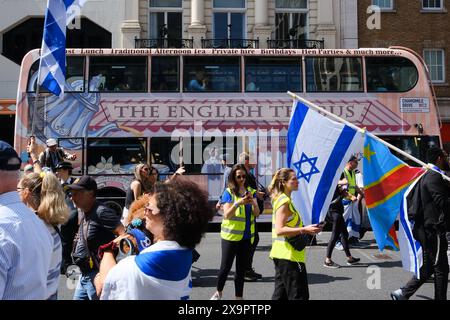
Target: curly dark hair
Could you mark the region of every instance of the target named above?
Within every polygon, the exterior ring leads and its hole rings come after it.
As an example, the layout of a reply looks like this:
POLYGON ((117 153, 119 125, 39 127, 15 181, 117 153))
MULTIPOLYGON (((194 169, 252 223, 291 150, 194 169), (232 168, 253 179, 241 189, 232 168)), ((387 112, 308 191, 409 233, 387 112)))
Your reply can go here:
POLYGON ((164 227, 164 237, 168 240, 176 241, 181 246, 193 249, 200 241, 207 229, 209 221, 213 218, 214 214, 213 208, 208 202, 208 195, 206 191, 200 189, 196 183, 182 179, 175 179, 165 183, 157 182, 155 185, 154 194, 156 198, 157 204, 164 227))

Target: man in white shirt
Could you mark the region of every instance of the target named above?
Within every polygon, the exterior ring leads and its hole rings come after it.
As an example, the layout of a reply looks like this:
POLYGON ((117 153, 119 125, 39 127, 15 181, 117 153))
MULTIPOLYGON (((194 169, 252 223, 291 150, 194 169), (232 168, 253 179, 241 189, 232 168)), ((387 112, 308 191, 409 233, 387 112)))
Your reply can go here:
POLYGON ((53 248, 53 238, 42 220, 22 203, 17 192, 17 186, 21 161, 16 152, 9 144, 0 140, 0 175, 3 181, 0 185, 0 299, 5 300, 46 299, 48 295, 47 290, 47 280, 53 248))

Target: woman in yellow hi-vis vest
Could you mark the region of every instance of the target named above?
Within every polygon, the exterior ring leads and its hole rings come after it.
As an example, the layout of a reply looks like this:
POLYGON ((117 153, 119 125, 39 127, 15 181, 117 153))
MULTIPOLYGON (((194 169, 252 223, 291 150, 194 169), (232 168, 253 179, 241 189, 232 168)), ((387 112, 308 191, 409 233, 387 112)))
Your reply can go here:
POLYGON ((228 187, 224 192, 222 196, 223 208, 224 213, 221 228, 221 241, 222 251, 221 264, 218 279, 217 290, 210 300, 217 300, 221 299, 224 286, 235 257, 236 257, 235 288, 235 295, 236 299, 242 299, 243 295, 244 279, 245 272, 248 266, 252 243, 254 239, 255 227, 255 218, 260 214, 256 198, 256 190, 249 187, 246 178, 248 173, 244 165, 237 163, 232 169, 229 175, 228 183, 228 187))
POLYGON ((321 231, 322 227, 318 225, 314 225, 304 226, 299 213, 291 201, 291 195, 292 191, 298 190, 299 183, 294 170, 287 168, 281 168, 276 172, 268 189, 272 199, 273 214, 272 223, 272 247, 269 258, 273 259, 275 266, 275 289, 272 298, 274 300, 309 300, 309 294, 305 261, 305 249, 298 251, 286 241, 286 237, 292 237, 301 234, 307 234, 314 235, 321 231))

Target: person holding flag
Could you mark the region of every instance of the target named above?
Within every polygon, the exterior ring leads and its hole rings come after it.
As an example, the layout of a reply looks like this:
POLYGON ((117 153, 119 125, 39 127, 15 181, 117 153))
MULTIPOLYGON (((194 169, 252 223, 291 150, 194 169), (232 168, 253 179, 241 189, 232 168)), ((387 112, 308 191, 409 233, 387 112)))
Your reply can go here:
POLYGON ((322 231, 322 225, 314 225, 304 226, 300 215, 292 202, 291 197, 292 192, 298 190, 299 182, 296 174, 294 170, 287 168, 281 168, 275 174, 268 188, 269 193, 271 194, 273 211, 272 222, 272 246, 269 258, 273 259, 275 266, 275 289, 271 300, 309 300, 309 293, 305 260, 305 249, 299 250, 289 243, 287 238, 305 234, 314 235, 322 231))
POLYGON ((447 154, 440 148, 433 147, 428 150, 426 155, 429 165, 434 170, 428 170, 420 179, 416 184, 412 192, 413 196, 406 198, 412 203, 406 205, 409 210, 409 214, 414 220, 412 231, 414 237, 419 243, 422 248, 422 259, 423 263, 418 276, 417 275, 407 282, 405 286, 390 293, 393 300, 407 300, 425 283, 430 276, 434 274, 435 300, 447 300, 447 294, 449 267, 447 253, 448 245, 446 236, 450 223, 450 184, 443 179, 444 171, 449 171, 450 167, 447 154))

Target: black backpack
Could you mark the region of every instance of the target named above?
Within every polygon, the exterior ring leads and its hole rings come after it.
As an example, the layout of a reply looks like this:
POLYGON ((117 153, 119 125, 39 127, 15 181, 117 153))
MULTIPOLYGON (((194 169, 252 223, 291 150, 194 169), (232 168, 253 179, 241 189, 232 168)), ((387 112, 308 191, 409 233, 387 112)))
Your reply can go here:
POLYGON ((414 225, 424 225, 424 211, 422 206, 421 189, 421 181, 418 181, 410 192, 406 198, 407 202, 408 218, 410 221, 414 221, 414 225))

